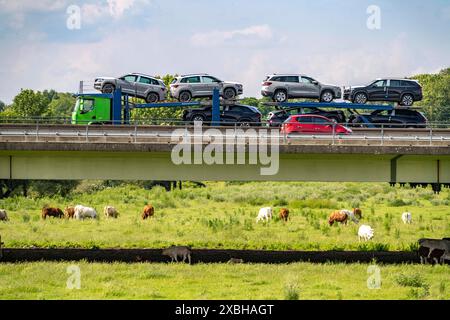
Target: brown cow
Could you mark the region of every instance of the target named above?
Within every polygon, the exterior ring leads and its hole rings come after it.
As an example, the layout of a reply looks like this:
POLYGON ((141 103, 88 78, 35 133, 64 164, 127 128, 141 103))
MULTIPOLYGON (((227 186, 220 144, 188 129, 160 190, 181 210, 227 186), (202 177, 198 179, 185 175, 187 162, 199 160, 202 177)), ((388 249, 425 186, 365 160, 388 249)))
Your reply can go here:
POLYGON ((289 209, 285 208, 281 208, 279 212, 279 217, 280 219, 285 221, 286 222, 288 221, 289 217, 289 209))
POLYGON ((144 220, 153 216, 154 214, 154 207, 151 205, 146 205, 144 208, 142 215, 142 219, 144 220))
POLYGON ((64 210, 65 214, 65 217, 69 219, 74 218, 75 210, 75 209, 76 208, 69 206, 64 210))
POLYGON ((64 214, 62 210, 58 208, 46 207, 45 206, 42 210, 42 219, 44 219, 44 220, 48 217, 52 217, 63 218, 64 216, 64 214))
POLYGON ((359 208, 353 208, 353 212, 354 216, 360 219, 362 219, 362 210, 359 208))
POLYGON ((348 215, 342 210, 337 210, 333 212, 332 213, 329 218, 329 225, 332 226, 334 222, 346 223, 347 221, 348 215))

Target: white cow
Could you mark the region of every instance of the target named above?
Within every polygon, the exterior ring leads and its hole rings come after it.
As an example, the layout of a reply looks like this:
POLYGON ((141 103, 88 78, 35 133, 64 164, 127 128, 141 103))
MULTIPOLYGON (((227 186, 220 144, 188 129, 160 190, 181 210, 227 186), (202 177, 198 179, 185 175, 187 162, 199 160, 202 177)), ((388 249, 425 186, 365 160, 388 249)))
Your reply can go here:
POLYGON ((7 214, 6 210, 2 209, 0 209, 0 221, 7 221, 9 220, 7 214))
POLYGON ((412 222, 412 214, 409 212, 403 212, 401 218, 404 224, 411 224, 412 222))
POLYGON ((97 214, 94 208, 86 207, 81 205, 77 205, 74 209, 74 218, 78 220, 82 220, 86 218, 90 218, 95 219, 97 218, 97 214))
POLYGON ((272 208, 270 207, 264 207, 259 210, 259 213, 256 219, 256 222, 260 222, 258 221, 263 220, 267 221, 271 219, 272 219, 272 208))
POLYGON ((359 242, 362 239, 366 241, 367 241, 373 238, 374 234, 374 231, 370 226, 366 225, 361 225, 359 228, 358 232, 359 242))

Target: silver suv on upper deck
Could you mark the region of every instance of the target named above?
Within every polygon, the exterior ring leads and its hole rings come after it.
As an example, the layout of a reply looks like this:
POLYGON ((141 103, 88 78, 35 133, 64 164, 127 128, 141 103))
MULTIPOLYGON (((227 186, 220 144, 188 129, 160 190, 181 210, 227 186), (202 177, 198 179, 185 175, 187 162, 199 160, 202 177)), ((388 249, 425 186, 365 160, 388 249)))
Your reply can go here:
POLYGON ((110 77, 99 77, 95 79, 94 88, 104 93, 113 93, 115 89, 120 87, 122 92, 131 95, 144 99, 149 103, 154 103, 159 101, 163 101, 166 99, 167 89, 163 81, 154 77, 138 73, 131 73, 118 78, 110 77))
POLYGON ((323 84, 316 80, 306 75, 300 74, 271 74, 273 75, 268 75, 262 84, 261 93, 265 97, 271 97, 276 102, 284 102, 291 98, 311 98, 318 99, 322 102, 331 102, 335 99, 340 99, 342 95, 341 89, 339 86, 323 84))
POLYGON ((175 78, 170 85, 170 95, 181 102, 189 102, 192 98, 203 97, 211 97, 215 88, 219 89, 220 94, 224 99, 231 100, 235 98, 243 93, 243 85, 239 83, 235 82, 222 81, 215 77, 207 74, 191 74, 189 75, 183 75, 175 78))

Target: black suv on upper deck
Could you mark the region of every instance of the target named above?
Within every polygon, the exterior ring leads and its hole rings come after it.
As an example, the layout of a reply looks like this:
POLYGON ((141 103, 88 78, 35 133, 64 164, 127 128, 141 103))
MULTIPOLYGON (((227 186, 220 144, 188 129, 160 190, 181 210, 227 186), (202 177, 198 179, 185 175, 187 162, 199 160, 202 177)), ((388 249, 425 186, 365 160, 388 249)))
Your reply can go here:
POLYGON ((349 125, 354 126, 368 126, 381 127, 382 125, 386 128, 422 128, 426 127, 427 120, 425 116, 420 112, 415 110, 403 108, 399 108, 391 110, 376 110, 369 114, 354 114, 349 117, 349 125))
MULTIPOLYGON (((261 121, 261 113, 256 107, 245 105, 235 104, 237 105, 228 105, 220 106, 221 125, 226 125, 237 124, 241 126, 245 126, 260 125, 261 121)), ((208 124, 212 121, 212 106, 207 106, 207 107, 184 110, 183 115, 183 121, 187 121, 192 122, 197 121, 204 122, 208 124)))
POLYGON ((292 115, 303 114, 307 114, 320 115, 335 121, 338 123, 345 123, 346 121, 345 115, 343 111, 339 110, 335 110, 327 111, 319 108, 305 107, 294 107, 290 108, 283 108, 285 109, 269 112, 267 120, 270 126, 276 127, 281 125, 288 117, 292 115))
POLYGON ((368 101, 388 101, 397 102, 401 105, 410 106, 416 101, 422 100, 422 88, 417 81, 408 79, 378 79, 366 86, 357 86, 348 88, 344 90, 344 99, 352 101, 354 103, 364 104, 368 101))

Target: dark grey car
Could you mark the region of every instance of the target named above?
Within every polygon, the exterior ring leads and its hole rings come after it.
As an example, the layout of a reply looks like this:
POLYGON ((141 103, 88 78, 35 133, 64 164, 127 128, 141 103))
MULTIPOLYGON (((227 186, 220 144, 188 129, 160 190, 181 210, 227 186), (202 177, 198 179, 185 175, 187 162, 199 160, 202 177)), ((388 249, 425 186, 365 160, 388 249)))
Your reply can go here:
POLYGON ((417 81, 408 79, 378 79, 366 86, 357 86, 348 88, 344 90, 344 99, 352 101, 354 103, 364 104, 369 101, 386 101, 395 102, 405 106, 411 106, 416 101, 422 100, 422 88, 417 81))

